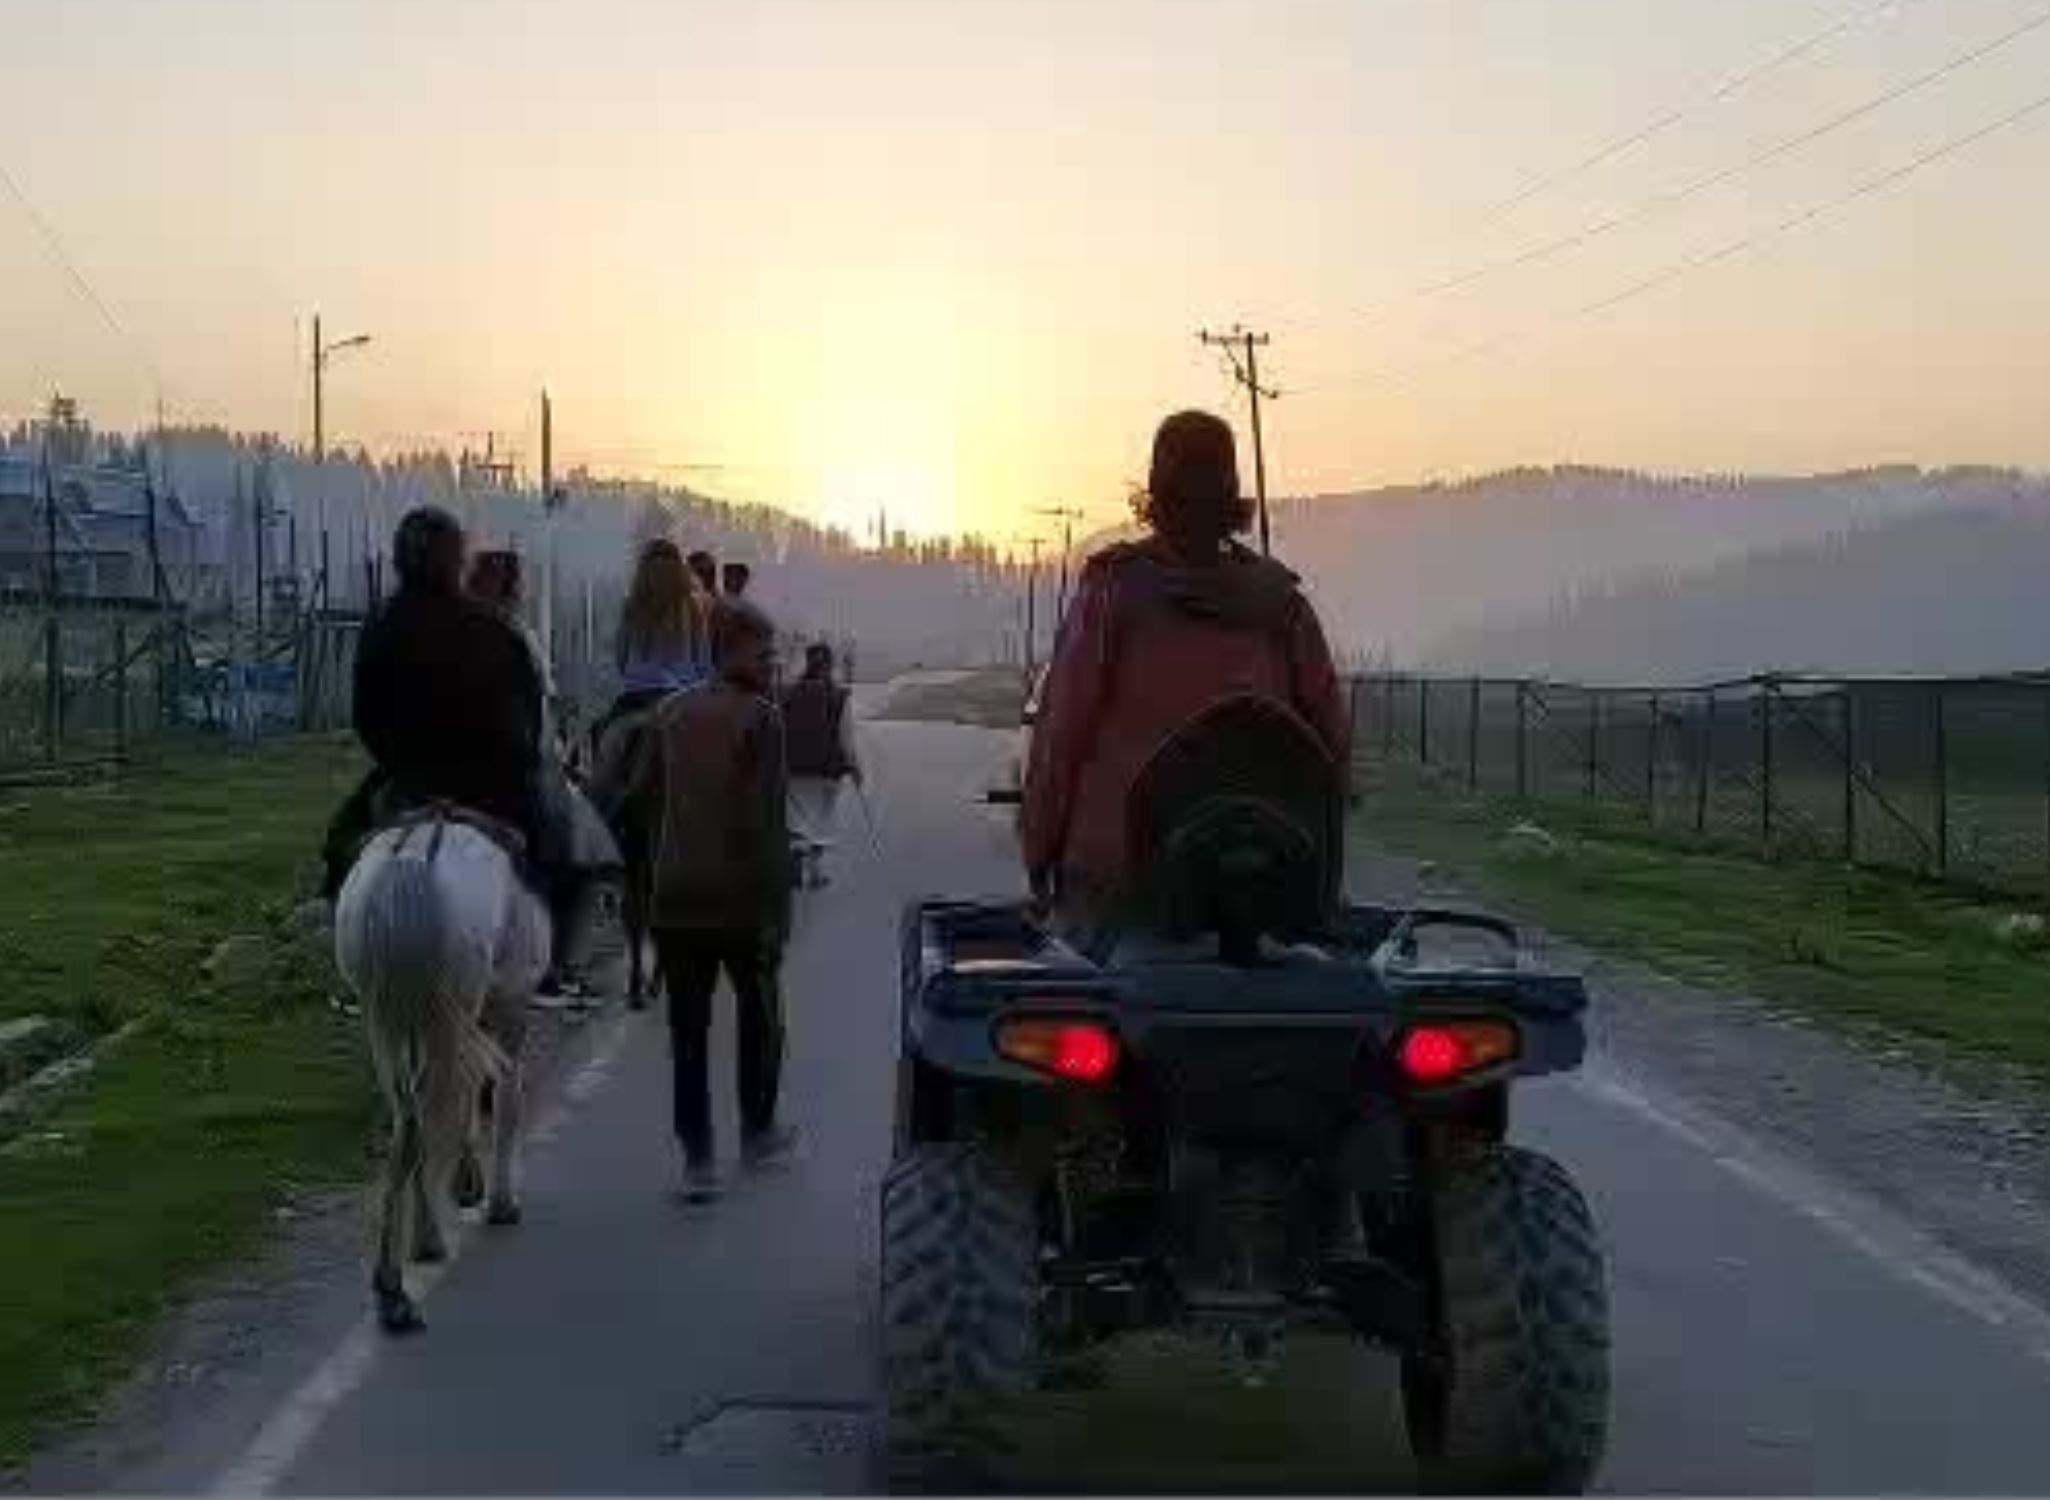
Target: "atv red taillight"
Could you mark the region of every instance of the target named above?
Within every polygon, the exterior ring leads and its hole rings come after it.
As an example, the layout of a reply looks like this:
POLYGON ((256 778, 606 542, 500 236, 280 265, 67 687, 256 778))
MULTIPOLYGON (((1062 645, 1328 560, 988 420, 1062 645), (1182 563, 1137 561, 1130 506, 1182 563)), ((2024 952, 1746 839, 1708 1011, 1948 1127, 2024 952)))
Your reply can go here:
POLYGON ((1105 1082, 1115 1071, 1121 1056, 1118 1040, 1111 1028, 1094 1022, 1045 1018, 1018 1018, 1002 1022, 997 1031, 998 1051, 1007 1059, 1081 1084, 1096 1085, 1105 1082))
POLYGON ((1413 1084, 1423 1087, 1444 1085, 1513 1059, 1518 1053, 1518 1033, 1511 1023, 1493 1020, 1471 1020, 1415 1026, 1405 1032, 1397 1050, 1397 1060, 1405 1077, 1413 1084))

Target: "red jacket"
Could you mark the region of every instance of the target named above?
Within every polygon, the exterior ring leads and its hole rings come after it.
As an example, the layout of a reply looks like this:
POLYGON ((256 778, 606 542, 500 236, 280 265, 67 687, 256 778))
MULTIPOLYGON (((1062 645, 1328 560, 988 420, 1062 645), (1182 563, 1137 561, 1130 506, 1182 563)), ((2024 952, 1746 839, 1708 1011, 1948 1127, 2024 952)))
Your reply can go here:
POLYGON ((1236 546, 1214 566, 1186 567, 1156 541, 1110 548, 1090 558, 1058 634, 1026 767, 1019 826, 1025 869, 1037 880, 1058 870, 1099 888, 1117 889, 1128 863, 1125 803, 1135 778, 1169 736, 1224 699, 1252 694, 1287 706, 1300 715, 1342 764, 1350 749, 1349 710, 1320 624, 1289 570, 1236 546))

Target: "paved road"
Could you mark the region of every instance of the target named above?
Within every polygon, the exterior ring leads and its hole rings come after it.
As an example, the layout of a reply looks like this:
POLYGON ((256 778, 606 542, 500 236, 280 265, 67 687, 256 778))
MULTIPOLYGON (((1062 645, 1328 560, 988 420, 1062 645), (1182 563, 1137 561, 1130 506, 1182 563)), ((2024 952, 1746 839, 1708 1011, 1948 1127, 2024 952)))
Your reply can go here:
MULTIPOLYGON (((529 1156, 529 1220, 516 1232, 474 1234, 427 1300, 428 1335, 396 1345, 359 1330, 282 1403, 222 1484, 295 1493, 618 1493, 861 1488, 870 1483, 875 1185, 886 1154, 895 997, 894 932, 900 902, 918 892, 1002 893, 1015 887, 1003 823, 974 802, 1003 746, 979 730, 880 724, 867 731, 884 825, 880 851, 869 851, 851 819, 836 884, 804 909, 788 975, 793 1032, 788 1094, 807 1146, 788 1173, 747 1182, 716 1209, 686 1209, 673 1197, 664 1033, 649 1017, 603 1027, 529 1156)), ((1612 1246, 1617 1349, 1615 1431, 1606 1489, 1675 1492, 2050 1490, 2050 1320, 1898 1225, 1637 1082, 1596 1069, 1585 1082, 1535 1085, 1518 1100, 1518 1134, 1569 1162, 1589 1191, 1612 1246)), ((1368 1352, 1304 1344, 1274 1394, 1234 1397, 1194 1353, 1139 1350, 1109 1394, 1037 1413, 1031 1483, 1047 1487, 1404 1486, 1408 1480, 1387 1366, 1368 1352)))

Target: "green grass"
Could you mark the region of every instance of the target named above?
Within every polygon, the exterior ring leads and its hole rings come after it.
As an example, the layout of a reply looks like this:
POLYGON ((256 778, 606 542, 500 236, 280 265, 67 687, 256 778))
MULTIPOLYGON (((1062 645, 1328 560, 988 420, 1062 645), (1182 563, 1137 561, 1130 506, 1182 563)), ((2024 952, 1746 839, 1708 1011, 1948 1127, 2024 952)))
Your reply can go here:
POLYGON ((8 981, 0 1012, 66 1014, 99 1028, 139 1021, 90 1078, 0 1150, 0 1471, 20 1463, 37 1440, 84 1414, 129 1364, 156 1317, 196 1274, 252 1247, 284 1197, 361 1179, 374 1103, 357 1029, 328 1008, 324 969, 281 923, 297 876, 312 858, 328 811, 357 766, 352 750, 334 741, 303 741, 168 765, 118 785, 14 793, 0 800, 0 923, 8 981), (215 984, 203 975, 204 960, 224 936, 262 934, 261 954, 215 984))
POLYGON ((1737 990, 1864 1032, 1934 1042, 1955 1057, 1996 1057, 2050 1080, 2050 957, 2041 940, 2019 944, 1996 935, 1999 920, 2031 906, 1899 876, 1810 861, 1767 861, 1727 848, 1686 844, 1643 828, 1550 805, 1535 808, 1367 778, 1355 824, 1360 835, 1393 852, 1431 859, 1477 879, 1483 892, 1563 935, 1597 948, 1639 959, 1678 979, 1737 990), (1535 851, 1504 832, 1528 819, 1560 840, 1556 852, 1535 851))
POLYGON ((361 767, 354 747, 338 738, 322 737, 184 755, 128 769, 119 780, 0 791, 0 975, 0 1018, 42 1012, 81 1020, 101 1031, 179 997, 198 981, 200 965, 223 936, 253 928, 260 913, 288 908, 298 872, 314 863, 327 818, 361 767))

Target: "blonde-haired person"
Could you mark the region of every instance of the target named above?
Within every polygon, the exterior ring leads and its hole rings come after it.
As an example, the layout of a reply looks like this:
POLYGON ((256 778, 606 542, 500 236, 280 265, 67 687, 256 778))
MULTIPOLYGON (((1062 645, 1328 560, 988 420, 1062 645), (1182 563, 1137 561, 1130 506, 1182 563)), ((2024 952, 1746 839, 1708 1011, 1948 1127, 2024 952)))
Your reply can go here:
POLYGON ((710 677, 709 625, 710 603, 676 544, 660 537, 647 543, 639 553, 615 639, 615 665, 620 675, 620 695, 591 731, 594 746, 611 722, 653 705, 670 693, 701 685, 710 677))

